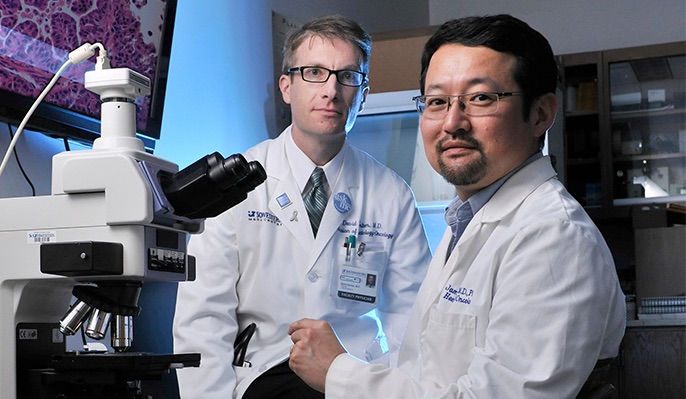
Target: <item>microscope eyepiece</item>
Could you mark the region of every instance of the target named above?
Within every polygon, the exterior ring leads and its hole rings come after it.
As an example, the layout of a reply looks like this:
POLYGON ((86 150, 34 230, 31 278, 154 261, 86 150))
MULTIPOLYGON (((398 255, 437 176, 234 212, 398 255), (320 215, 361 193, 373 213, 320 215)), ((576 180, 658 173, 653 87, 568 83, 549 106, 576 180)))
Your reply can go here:
MULTIPOLYGON (((244 178, 249 171, 249 164, 241 154, 234 154, 225 159, 219 160, 216 164, 211 166, 208 171, 209 177, 216 185, 220 190, 224 190, 234 185, 244 178)), ((215 156, 221 159, 221 156, 217 153, 215 153, 210 156, 215 156)))
POLYGON ((173 208, 176 215, 191 218, 204 218, 216 216, 241 202, 247 197, 247 193, 251 191, 266 179, 266 174, 262 166, 256 161, 247 162, 241 154, 236 154, 224 159, 219 153, 215 152, 195 162, 186 168, 172 175, 162 176, 161 181, 164 194, 173 208))
POLYGON ((266 172, 263 167, 258 161, 252 161, 248 163, 249 170, 244 179, 238 183, 239 187, 242 191, 248 192, 254 189, 266 180, 266 172))

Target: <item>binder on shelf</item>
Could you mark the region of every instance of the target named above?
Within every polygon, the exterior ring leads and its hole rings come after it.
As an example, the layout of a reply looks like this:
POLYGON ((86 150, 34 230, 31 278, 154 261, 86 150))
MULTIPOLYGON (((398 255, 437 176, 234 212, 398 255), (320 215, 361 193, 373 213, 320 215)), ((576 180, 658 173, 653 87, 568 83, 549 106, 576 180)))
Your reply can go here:
POLYGON ((653 297, 645 297, 641 299, 637 314, 639 320, 644 320, 648 319, 652 320, 659 319, 686 319, 686 296, 655 296, 653 297))
POLYGON ((683 313, 686 313, 686 305, 662 305, 660 306, 639 306, 638 313, 645 314, 683 313))
POLYGON ((577 110, 582 111, 592 111, 598 109, 598 87, 596 81, 592 81, 588 82, 580 82, 577 95, 577 110))
POLYGON ((645 297, 641 299, 641 306, 645 307, 664 306, 686 306, 686 296, 681 295, 679 296, 663 296, 645 297))

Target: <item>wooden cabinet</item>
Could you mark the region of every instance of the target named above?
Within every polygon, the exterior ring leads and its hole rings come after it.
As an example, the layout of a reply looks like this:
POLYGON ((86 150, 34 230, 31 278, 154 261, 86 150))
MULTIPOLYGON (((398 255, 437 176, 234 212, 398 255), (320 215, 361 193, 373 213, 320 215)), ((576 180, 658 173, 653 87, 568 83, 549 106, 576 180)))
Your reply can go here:
POLYGON ((370 93, 384 93, 419 89, 420 64, 423 46, 439 26, 430 26, 421 28, 372 34, 373 43, 370 64, 370 93))
POLYGON ((686 201, 686 193, 686 42, 665 44, 596 52, 563 55, 558 58, 562 68, 564 140, 564 182, 570 192, 594 218, 628 217, 631 205, 656 201, 665 202, 686 201))
POLYGON ((623 399, 641 399, 650 398, 673 399, 682 399, 686 397, 686 327, 682 326, 628 326, 621 348, 618 369, 618 398, 623 399))

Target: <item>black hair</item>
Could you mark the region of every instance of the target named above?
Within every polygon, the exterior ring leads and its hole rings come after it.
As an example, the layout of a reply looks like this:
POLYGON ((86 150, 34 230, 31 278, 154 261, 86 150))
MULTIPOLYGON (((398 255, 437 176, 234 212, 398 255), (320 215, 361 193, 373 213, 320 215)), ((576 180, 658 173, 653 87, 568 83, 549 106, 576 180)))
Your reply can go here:
POLYGON ((420 92, 424 94, 426 74, 431 58, 438 48, 445 44, 459 44, 470 47, 483 46, 504 53, 512 55, 516 60, 516 64, 513 77, 523 93, 524 117, 528 121, 528 112, 534 100, 545 93, 555 93, 558 79, 558 67, 550 45, 544 36, 524 22, 510 15, 501 14, 489 16, 474 16, 450 20, 441 25, 424 46, 421 63, 420 92))

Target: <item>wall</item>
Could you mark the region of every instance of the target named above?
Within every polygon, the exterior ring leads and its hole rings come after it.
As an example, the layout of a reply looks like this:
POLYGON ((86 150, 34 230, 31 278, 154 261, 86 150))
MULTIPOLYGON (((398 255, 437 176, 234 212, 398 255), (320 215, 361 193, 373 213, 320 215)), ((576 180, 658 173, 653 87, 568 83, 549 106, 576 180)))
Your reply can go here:
POLYGON ((389 7, 390 3, 386 0, 320 0, 315 3, 311 0, 290 0, 286 2, 281 0, 271 0, 270 4, 272 9, 282 14, 290 16, 303 22, 308 19, 316 16, 328 14, 340 14, 354 19, 364 28, 373 35, 374 33, 423 27, 429 23, 429 1, 405 0, 393 0, 393 6, 389 7))
POLYGON ((682 0, 657 0, 649 2, 637 0, 571 0, 526 0, 495 2, 485 2, 457 0, 428 0, 430 11, 430 25, 440 24, 450 19, 465 16, 504 13, 509 13, 525 21, 546 36, 556 54, 565 54, 679 41, 686 40, 686 3, 682 0))
MULTIPOLYGON (((51 139, 41 134, 29 131, 25 131, 18 139, 15 148, 19 163, 13 153, 0 179, 0 198, 9 197, 32 196, 35 189, 35 195, 46 195, 50 193, 51 156, 64 150, 64 144, 61 140, 51 139), (28 179, 23 176, 19 164, 23 167, 28 179)), ((6 122, 0 122, 0 163, 4 157, 11 141, 10 128, 6 122)), ((11 126, 12 135, 16 130, 17 126, 11 126)))

